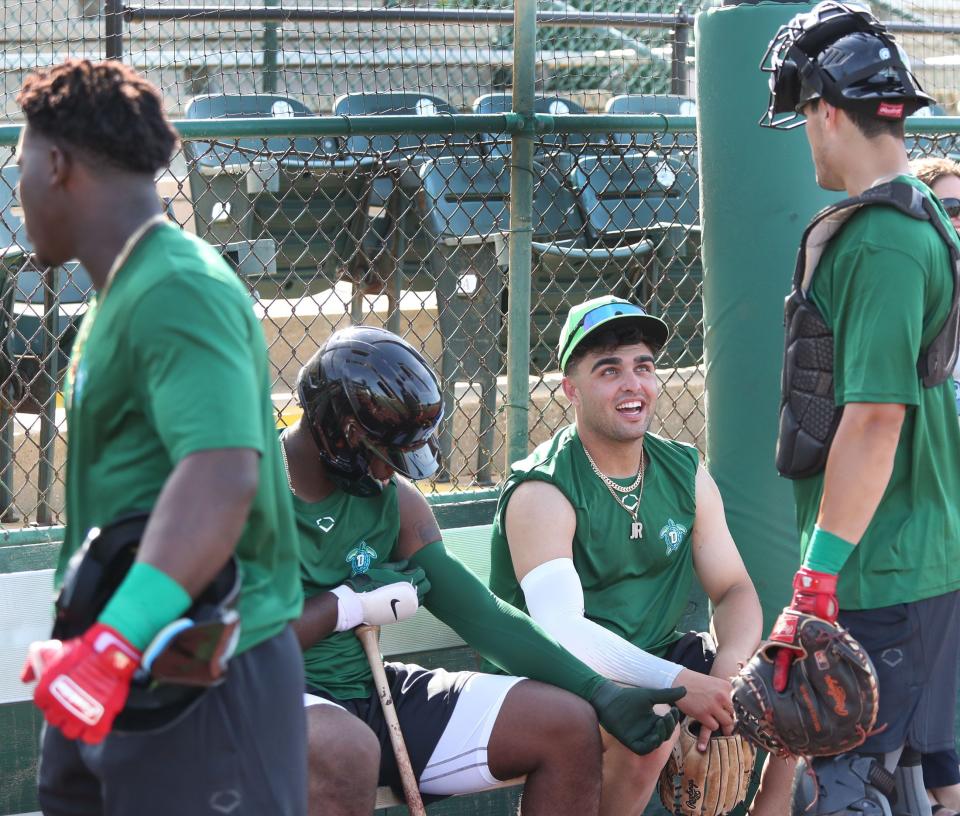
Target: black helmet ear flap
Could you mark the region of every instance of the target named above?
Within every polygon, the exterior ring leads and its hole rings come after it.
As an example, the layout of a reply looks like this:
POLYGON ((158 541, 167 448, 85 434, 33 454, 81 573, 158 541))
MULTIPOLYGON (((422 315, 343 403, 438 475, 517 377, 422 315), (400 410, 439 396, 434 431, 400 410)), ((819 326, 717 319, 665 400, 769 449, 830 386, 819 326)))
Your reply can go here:
POLYGON ((780 70, 769 78, 769 83, 771 91, 772 111, 775 114, 787 113, 795 111, 799 103, 801 85, 800 73, 794 61, 788 60, 782 64, 780 70))

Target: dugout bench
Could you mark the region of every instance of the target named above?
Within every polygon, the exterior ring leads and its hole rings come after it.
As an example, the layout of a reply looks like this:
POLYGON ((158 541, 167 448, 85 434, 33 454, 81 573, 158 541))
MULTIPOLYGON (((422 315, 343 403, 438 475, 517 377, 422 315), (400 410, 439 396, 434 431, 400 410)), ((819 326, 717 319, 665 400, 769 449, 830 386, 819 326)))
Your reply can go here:
MULTIPOLYGON (((31 689, 19 682, 19 674, 29 642, 49 636, 52 607, 52 575, 63 534, 63 527, 46 527, 0 533, 0 816, 36 816, 36 772, 37 752, 42 718, 31 702, 31 689)), ((489 574, 490 558, 489 536, 498 493, 496 489, 428 497, 444 535, 445 545, 485 582, 489 574)), ((480 657, 451 630, 422 608, 413 619, 381 630, 381 652, 387 657, 452 670, 477 670, 480 657)), ((431 816, 503 816, 516 813, 522 788, 517 779, 492 790, 467 796, 449 798, 427 807, 431 816)), ((702 592, 695 584, 681 628, 705 628, 708 607, 702 592)), ((407 810, 389 788, 378 789, 377 814, 402 816, 407 810)), ((648 816, 664 815, 656 796, 646 810, 648 816)))
MULTIPOLYGON (((31 689, 19 682, 19 673, 29 642, 49 636, 52 607, 52 576, 63 533, 62 526, 0 534, 0 816, 32 814, 37 810, 35 779, 41 717, 30 701, 31 689)), ((381 650, 385 656, 453 670, 478 668, 479 658, 456 634, 423 609, 412 620, 381 629, 381 650)), ((489 532, 496 500, 494 489, 463 495, 449 495, 431 498, 447 546, 485 581, 489 571, 489 532)), ((429 806, 432 816, 503 814, 515 812, 521 789, 516 783, 506 783, 503 788, 468 797, 456 797, 429 806)), ((378 789, 377 811, 396 816, 407 811, 389 788, 378 789)))

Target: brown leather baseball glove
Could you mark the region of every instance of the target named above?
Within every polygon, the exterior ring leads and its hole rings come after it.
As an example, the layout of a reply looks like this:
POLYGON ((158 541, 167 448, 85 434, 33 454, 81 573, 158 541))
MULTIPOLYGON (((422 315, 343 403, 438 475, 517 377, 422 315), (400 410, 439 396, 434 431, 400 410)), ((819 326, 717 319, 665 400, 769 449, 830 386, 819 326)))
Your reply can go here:
POLYGON ((878 688, 875 668, 863 648, 844 628, 808 614, 787 608, 770 637, 733 680, 733 701, 738 730, 759 747, 780 756, 828 756, 852 750, 864 742, 873 729, 878 711, 878 688), (777 692, 774 685, 775 655, 784 647, 795 652, 784 690, 777 692))
POLYGON ((738 735, 728 736, 713 733, 704 752, 700 752, 697 747, 696 723, 687 718, 680 724, 680 735, 659 777, 659 794, 664 807, 675 816, 721 816, 729 813, 746 797, 755 759, 755 748, 745 739, 738 735))

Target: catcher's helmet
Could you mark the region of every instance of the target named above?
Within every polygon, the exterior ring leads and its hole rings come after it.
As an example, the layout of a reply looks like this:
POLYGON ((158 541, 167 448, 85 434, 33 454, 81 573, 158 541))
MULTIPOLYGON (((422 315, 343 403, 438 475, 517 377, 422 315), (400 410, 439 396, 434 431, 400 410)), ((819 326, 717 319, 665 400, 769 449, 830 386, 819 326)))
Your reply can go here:
POLYGON ((443 403, 437 378, 421 354, 397 335, 379 328, 355 326, 334 333, 299 372, 297 383, 298 397, 323 462, 335 484, 346 492, 360 496, 373 496, 382 491, 382 484, 368 473, 371 457, 380 458, 401 475, 414 480, 427 477, 436 472, 440 463, 435 433, 443 415, 443 403))
POLYGON ((906 55, 883 25, 863 6, 830 0, 824 0, 807 13, 798 14, 780 28, 769 45, 760 66, 761 70, 771 74, 769 81, 770 95, 767 110, 759 122, 761 126, 786 130, 802 125, 804 119, 799 109, 808 102, 822 98, 832 105, 882 119, 899 120, 936 101, 926 94, 910 70, 906 55))

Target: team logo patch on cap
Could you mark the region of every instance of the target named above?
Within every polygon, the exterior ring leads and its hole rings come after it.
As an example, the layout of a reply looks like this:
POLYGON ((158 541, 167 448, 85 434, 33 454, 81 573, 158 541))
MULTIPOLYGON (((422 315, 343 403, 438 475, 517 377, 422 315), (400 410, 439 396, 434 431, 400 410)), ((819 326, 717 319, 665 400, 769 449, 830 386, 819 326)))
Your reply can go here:
POLYGON ((893 119, 899 119, 903 118, 904 107, 904 103, 899 103, 881 102, 877 110, 877 115, 881 117, 893 119))

